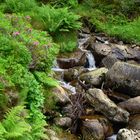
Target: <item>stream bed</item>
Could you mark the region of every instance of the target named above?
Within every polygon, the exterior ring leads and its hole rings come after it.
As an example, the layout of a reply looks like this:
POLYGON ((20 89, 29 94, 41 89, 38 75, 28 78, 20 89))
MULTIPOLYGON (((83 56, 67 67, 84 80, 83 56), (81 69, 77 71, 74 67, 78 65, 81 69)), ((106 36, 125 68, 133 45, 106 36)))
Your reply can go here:
POLYGON ((117 41, 109 37, 104 34, 96 33, 86 33, 81 31, 79 34, 78 45, 77 49, 71 54, 61 54, 57 59, 55 63, 55 67, 51 69, 55 72, 54 77, 58 80, 61 88, 57 95, 60 100, 61 111, 62 117, 57 117, 54 119, 54 123, 59 126, 65 129, 69 129, 72 133, 78 136, 84 140, 139 140, 140 138, 140 46, 134 46, 129 44, 125 44, 121 41, 117 41))

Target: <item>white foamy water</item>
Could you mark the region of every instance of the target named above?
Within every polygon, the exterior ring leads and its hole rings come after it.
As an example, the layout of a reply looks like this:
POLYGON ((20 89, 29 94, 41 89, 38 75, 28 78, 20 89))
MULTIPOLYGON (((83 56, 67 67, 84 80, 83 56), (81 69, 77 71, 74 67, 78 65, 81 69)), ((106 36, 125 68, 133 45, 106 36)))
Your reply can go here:
POLYGON ((70 84, 63 81, 59 81, 59 82, 61 85, 63 87, 69 90, 69 92, 70 90, 72 94, 76 94, 76 88, 70 85, 70 84))
POLYGON ((94 56, 93 55, 90 51, 88 51, 86 56, 87 56, 88 61, 89 65, 89 67, 88 65, 89 69, 91 68, 92 69, 96 69, 94 56))
POLYGON ((117 140, 117 135, 112 135, 112 136, 107 138, 107 140, 117 140))
POLYGON ((84 45, 88 40, 90 37, 90 35, 88 34, 79 33, 80 37, 83 37, 79 39, 78 40, 78 48, 82 51, 86 53, 86 55, 88 62, 88 70, 90 71, 96 69, 94 56, 93 55, 89 50, 84 49, 84 45))

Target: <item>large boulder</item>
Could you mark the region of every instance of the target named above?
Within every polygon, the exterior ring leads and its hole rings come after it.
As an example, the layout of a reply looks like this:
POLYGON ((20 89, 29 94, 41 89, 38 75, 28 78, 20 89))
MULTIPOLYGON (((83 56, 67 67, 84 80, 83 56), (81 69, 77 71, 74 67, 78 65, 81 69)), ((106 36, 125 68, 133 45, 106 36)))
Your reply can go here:
POLYGON ((52 89, 52 94, 54 95, 55 99, 56 102, 62 104, 70 103, 70 100, 68 92, 61 86, 58 86, 52 89))
POLYGON ((137 97, 133 98, 132 98, 123 102, 119 103, 118 105, 122 108, 123 108, 129 112, 131 114, 138 114, 139 113, 140 115, 140 96, 137 97))
POLYGON ((110 46, 102 43, 95 43, 91 45, 90 45, 89 49, 90 49, 94 56, 97 63, 101 63, 99 62, 105 57, 110 54, 112 49, 111 48, 110 46))
POLYGON ((108 69, 104 68, 98 68, 100 69, 96 69, 92 71, 81 74, 79 79, 82 81, 85 81, 85 84, 88 84, 92 86, 97 86, 97 87, 101 86, 101 85, 104 80, 106 72, 107 74, 108 69))
POLYGON ((63 77, 65 81, 69 82, 74 80, 78 78, 79 73, 77 69, 73 68, 72 68, 68 69, 68 70, 64 72, 64 76, 63 77))
POLYGON ((119 107, 104 94, 102 90, 94 88, 95 89, 89 89, 87 93, 86 92, 86 96, 90 104, 94 107, 96 111, 101 112, 103 114, 109 119, 116 122, 126 122, 124 123, 128 122, 129 118, 129 113, 123 109, 122 109, 119 107))
MULTIPOLYGON (((107 56, 111 56, 111 59, 113 58, 112 57, 117 59, 120 60, 126 61, 127 60, 131 60, 140 61, 140 50, 138 49, 134 49, 127 45, 112 44, 111 44, 95 43, 91 45, 90 45, 89 49, 91 50, 94 55, 96 62, 99 64, 102 59, 107 56)), ((104 60, 104 62, 105 64, 105 61, 109 61, 107 60, 104 60)), ((113 60, 109 60, 110 61, 111 61, 113 60)))
POLYGON ((114 56, 113 55, 109 55, 102 59, 102 62, 101 62, 103 66, 109 69, 115 64, 115 62, 121 61, 119 60, 114 56))
POLYGON ((125 129, 120 129, 117 135, 117 140, 139 140, 140 138, 140 131, 138 130, 133 130, 129 129, 131 130, 127 129, 123 128, 125 129))
POLYGON ((110 88, 117 89, 117 90, 130 95, 133 96, 139 96, 140 94, 140 65, 135 65, 123 62, 116 62, 112 67, 106 74, 106 86, 110 88))
POLYGON ((140 59, 140 51, 138 48, 137 50, 130 47, 131 46, 126 45, 112 44, 111 43, 112 52, 110 52, 120 60, 134 60, 139 61, 140 59))
POLYGON ((77 66, 84 66, 85 65, 87 60, 86 59, 86 53, 78 49, 76 51, 70 54, 70 53, 65 56, 66 55, 60 56, 57 58, 57 62, 60 68, 65 69, 71 68, 77 66))
POLYGON ((135 129, 140 131, 140 114, 136 115, 132 116, 131 115, 130 120, 127 127, 128 129, 132 129, 135 130, 135 129))
POLYGON ((58 126, 66 128, 69 128, 70 127, 72 122, 71 118, 67 117, 58 117, 60 118, 55 118, 54 121, 54 123, 58 126))
POLYGON ((81 130, 82 136, 84 140, 104 140, 105 138, 106 137, 112 135, 113 131, 112 127, 110 123, 105 117, 100 116, 94 117, 93 115, 93 119, 86 119, 82 121, 82 125, 81 130))

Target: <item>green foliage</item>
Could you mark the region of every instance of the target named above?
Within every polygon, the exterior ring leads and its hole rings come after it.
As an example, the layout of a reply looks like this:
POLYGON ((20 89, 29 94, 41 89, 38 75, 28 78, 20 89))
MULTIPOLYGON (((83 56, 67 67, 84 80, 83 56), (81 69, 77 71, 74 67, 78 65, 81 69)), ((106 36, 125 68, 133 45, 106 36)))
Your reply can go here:
POLYGON ((2 43, 2 45, 0 49, 1 51, 0 53, 1 57, 5 58, 9 57, 18 63, 19 63, 25 66, 25 65, 32 69, 49 71, 51 68, 53 61, 59 50, 59 46, 53 43, 52 44, 52 40, 49 34, 43 31, 39 31, 31 28, 30 22, 31 20, 30 16, 22 17, 24 16, 18 15, 9 15, 5 18, 1 13, 1 18, 2 22, 0 24, 1 29, 0 32, 0 40, 2 43))
POLYGON ((43 29, 49 31, 51 33, 62 31, 68 31, 72 29, 75 30, 80 28, 81 27, 81 23, 79 22, 78 21, 80 17, 72 12, 69 12, 67 8, 62 8, 54 9, 56 8, 49 6, 45 5, 41 7, 38 7, 37 12, 32 14, 33 18, 33 24, 34 22, 42 25, 39 26, 43 26, 43 29))
POLYGON ((37 4, 35 0, 5 0, 5 12, 7 12, 14 13, 12 12, 16 13, 21 12, 25 12, 33 10, 35 7, 36 9, 37 4))
POLYGON ((62 32, 54 35, 54 39, 56 43, 60 45, 60 51, 61 53, 66 52, 73 52, 77 47, 77 42, 78 38, 77 37, 77 33, 73 31, 69 32, 62 32))
POLYGON ((113 36, 117 36, 119 38, 124 40, 128 42, 132 42, 135 43, 140 44, 140 33, 139 29, 140 25, 140 18, 138 18, 131 22, 127 22, 126 24, 122 25, 118 25, 112 26, 114 25, 106 24, 107 25, 103 26, 103 30, 109 34, 109 35, 113 36))
MULTIPOLYGON (((45 101, 43 102, 45 102, 44 106, 45 110, 49 111, 54 110, 55 110, 59 107, 56 106, 57 102, 57 99, 53 92, 52 93, 51 89, 44 88, 44 93, 45 101)), ((49 116, 46 116, 46 118, 49 118, 49 116)))
POLYGON ((61 0, 53 1, 55 0, 50 0, 50 3, 58 7, 66 7, 64 6, 69 7, 73 7, 71 8, 78 6, 78 1, 76 0, 61 0))
POLYGON ((47 86, 47 88, 55 87, 59 85, 58 84, 57 80, 53 79, 52 77, 48 77, 46 73, 44 72, 40 72, 36 71, 35 73, 34 71, 34 74, 37 80, 38 81, 44 85, 45 86, 47 86))
POLYGON ((22 137, 26 137, 27 139, 28 140, 30 139, 31 126, 27 123, 27 117, 30 117, 26 114, 28 113, 25 111, 23 106, 18 106, 16 107, 9 110, 11 111, 8 111, 6 115, 4 120, 0 123, 0 139, 3 140, 13 140, 11 139, 17 140, 21 139, 22 140, 22 137))
POLYGON ((129 2, 126 0, 115 0, 111 1, 107 0, 86 0, 75 9, 73 10, 78 14, 79 14, 83 17, 88 19, 92 25, 94 25, 99 31, 103 31, 109 35, 112 36, 114 36, 128 42, 133 42, 139 44, 140 44, 140 38, 139 27, 140 23, 139 18, 139 3, 136 1, 130 0, 129 2))
MULTIPOLYGON (((21 15, 9 15, 5 16, 0 12, 0 17, 2 22, 0 22, 0 39, 1 43, 0 50, 0 97, 2 100, 0 103, 2 105, 0 109, 6 112, 10 102, 11 102, 10 107, 12 106, 25 104, 28 111, 29 115, 27 119, 28 126, 30 123, 30 135, 26 129, 24 132, 24 136, 19 138, 20 133, 22 133, 22 129, 16 132, 12 132, 8 134, 7 139, 14 137, 21 140, 28 139, 27 135, 30 137, 29 140, 36 140, 43 139, 47 136, 44 133, 44 127, 46 124, 44 116, 41 111, 43 107, 44 103, 44 92, 42 84, 44 82, 48 86, 49 86, 45 80, 41 81, 43 79, 36 79, 32 73, 35 70, 37 70, 45 72, 49 72, 52 66, 53 61, 57 54, 59 49, 58 46, 53 43, 51 37, 45 32, 36 30, 31 28, 30 21, 30 16, 25 17, 21 15), (13 103, 15 94, 17 94, 19 100, 15 103, 13 103), (28 70, 32 70, 32 72, 28 70)), ((10 125, 9 119, 10 118, 6 117, 5 122, 6 122, 6 126, 10 125)), ((19 129, 18 122, 16 128, 19 129)), ((13 129, 8 131, 17 131, 13 129)), ((50 80, 49 77, 45 79, 50 80)), ((51 84, 49 85, 53 85, 53 80, 51 84)), ((42 77, 45 74, 41 74, 42 77)), ((14 115, 13 119, 16 119, 14 115)), ((15 110, 12 109, 11 112, 15 110)), ((24 130, 24 125, 23 128, 24 130)))

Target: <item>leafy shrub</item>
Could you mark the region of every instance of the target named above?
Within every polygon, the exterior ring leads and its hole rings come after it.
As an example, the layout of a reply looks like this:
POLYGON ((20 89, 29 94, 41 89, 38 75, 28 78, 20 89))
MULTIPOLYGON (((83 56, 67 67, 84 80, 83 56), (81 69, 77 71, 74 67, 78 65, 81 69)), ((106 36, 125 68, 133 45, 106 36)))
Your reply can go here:
POLYGON ((80 17, 77 15, 71 12, 69 12, 67 8, 61 8, 55 9, 54 7, 48 6, 41 6, 43 7, 39 7, 36 13, 32 15, 33 17, 33 23, 37 23, 36 22, 42 26, 43 26, 43 29, 49 31, 51 33, 62 31, 68 31, 72 29, 75 30, 80 28, 81 27, 81 23, 78 21, 80 17))
POLYGON ((23 1, 19 0, 5 0, 5 10, 6 12, 10 12, 11 14, 11 12, 14 13, 12 12, 16 13, 21 12, 25 12, 33 10, 35 7, 36 9, 37 4, 35 0, 21 0, 23 1))
POLYGON ((57 32, 54 36, 54 41, 60 45, 60 52, 63 52, 61 53, 66 52, 73 52, 77 47, 78 42, 77 44, 78 37, 77 39, 77 33, 73 31, 69 32, 62 32, 57 34, 57 32))
MULTIPOLYGON (((18 101, 10 106, 22 105, 25 104, 28 110, 29 116, 27 116, 27 124, 31 124, 30 133, 28 135, 28 130, 25 129, 23 137, 18 139, 28 139, 27 134, 30 140, 38 140, 45 137, 44 132, 44 127, 46 124, 44 116, 41 111, 43 107, 44 103, 44 93, 41 81, 37 80, 37 78, 33 75, 32 71, 37 70, 45 72, 49 72, 53 63, 55 57, 58 52, 58 45, 54 44, 50 36, 45 32, 32 29, 30 22, 30 16, 25 17, 20 15, 9 15, 5 16, 0 12, 0 17, 2 21, 0 24, 0 39, 1 43, 0 50, 0 98, 5 100, 1 101, 0 102, 4 114, 9 106, 8 102, 13 100, 12 99, 17 93, 18 101), (13 93, 13 97, 8 97, 8 93, 13 93), (35 64, 33 68, 31 69, 32 64, 35 64)), ((18 130, 17 133, 9 134, 8 139, 13 139, 14 135, 16 137, 22 136, 18 130)), ((6 116, 7 125, 11 125, 7 117, 6 116)), ((17 122, 17 128, 21 127, 17 122)), ((5 132, 2 132, 2 135, 5 134, 5 132)), ((14 117, 16 122, 16 116, 14 116, 14 117)))
POLYGON ((61 7, 66 7, 64 6, 71 7, 76 7, 78 5, 78 1, 76 0, 61 0, 53 1, 55 0, 50 0, 50 3, 56 6, 61 7))
POLYGON ((9 140, 13 139, 16 140, 20 139, 22 140, 24 136, 25 137, 29 140, 30 137, 31 127, 27 122, 27 116, 28 118, 27 111, 26 113, 23 106, 18 106, 16 107, 11 109, 6 113, 5 118, 0 124, 0 139, 5 140, 9 140))

